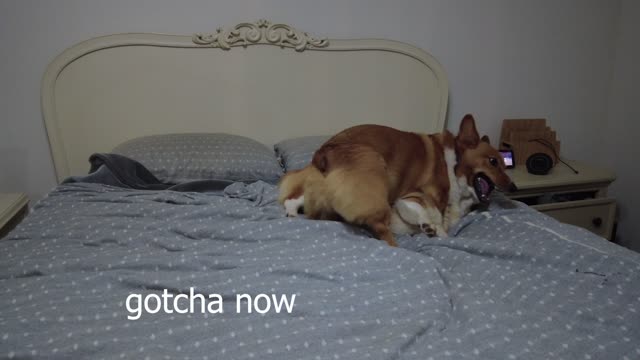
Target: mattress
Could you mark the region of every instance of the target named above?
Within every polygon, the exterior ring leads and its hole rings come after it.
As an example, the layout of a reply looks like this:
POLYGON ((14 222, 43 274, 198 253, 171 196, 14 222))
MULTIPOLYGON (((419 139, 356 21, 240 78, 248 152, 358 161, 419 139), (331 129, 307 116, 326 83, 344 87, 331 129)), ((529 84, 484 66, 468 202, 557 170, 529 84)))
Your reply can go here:
POLYGON ((640 256, 581 229, 558 222, 519 203, 512 202, 496 194, 489 209, 472 212, 450 230, 450 237, 401 236, 396 249, 372 238, 368 231, 337 222, 288 218, 276 201, 277 187, 263 182, 248 184, 234 183, 223 190, 204 193, 125 189, 101 184, 75 183, 61 185, 34 206, 30 215, 0 244, 0 357, 18 358, 347 359, 613 359, 640 358, 640 256))

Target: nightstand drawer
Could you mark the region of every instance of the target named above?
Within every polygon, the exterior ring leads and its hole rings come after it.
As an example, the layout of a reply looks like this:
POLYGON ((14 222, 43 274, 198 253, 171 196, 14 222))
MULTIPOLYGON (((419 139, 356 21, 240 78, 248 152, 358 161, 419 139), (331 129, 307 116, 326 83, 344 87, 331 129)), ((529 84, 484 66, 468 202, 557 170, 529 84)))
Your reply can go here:
POLYGON ((575 225, 589 230, 598 235, 611 240, 616 208, 615 200, 607 198, 600 198, 596 199, 563 202, 539 205, 531 206, 534 208, 556 219, 561 222, 575 225))

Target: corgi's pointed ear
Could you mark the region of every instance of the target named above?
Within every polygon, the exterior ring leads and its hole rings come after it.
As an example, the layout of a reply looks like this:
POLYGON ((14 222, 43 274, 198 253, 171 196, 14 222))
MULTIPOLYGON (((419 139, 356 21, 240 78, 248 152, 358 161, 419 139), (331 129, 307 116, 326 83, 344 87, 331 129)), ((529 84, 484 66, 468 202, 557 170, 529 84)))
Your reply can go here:
POLYGON ((481 141, 486 143, 489 144, 490 144, 490 140, 488 136, 487 135, 483 135, 485 136, 482 136, 481 141))
POLYGON ((480 138, 475 125, 475 120, 471 114, 466 114, 462 120, 460 125, 459 132, 456 138, 457 145, 466 148, 475 148, 479 144, 480 138))

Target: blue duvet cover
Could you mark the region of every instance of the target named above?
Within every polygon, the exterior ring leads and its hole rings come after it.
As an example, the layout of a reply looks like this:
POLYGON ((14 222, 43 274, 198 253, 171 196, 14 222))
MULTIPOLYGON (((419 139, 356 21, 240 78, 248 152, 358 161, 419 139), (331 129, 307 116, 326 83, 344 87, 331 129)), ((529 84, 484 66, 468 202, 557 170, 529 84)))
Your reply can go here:
POLYGON ((399 249, 372 238, 367 231, 337 222, 288 218, 276 202, 277 187, 265 183, 233 184, 221 191, 204 193, 129 189, 81 182, 61 185, 36 204, 24 222, 0 243, 0 358, 263 359, 640 359, 640 256, 581 229, 559 223, 523 205, 496 196, 488 211, 470 213, 452 230, 449 238, 399 237, 399 249))

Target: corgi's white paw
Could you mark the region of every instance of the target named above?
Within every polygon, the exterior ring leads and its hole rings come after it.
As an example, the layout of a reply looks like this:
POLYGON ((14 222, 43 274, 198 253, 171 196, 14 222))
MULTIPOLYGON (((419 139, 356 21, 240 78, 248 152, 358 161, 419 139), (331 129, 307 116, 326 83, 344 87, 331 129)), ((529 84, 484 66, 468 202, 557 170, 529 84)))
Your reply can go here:
POLYGON ((443 227, 444 226, 425 223, 421 223, 419 226, 421 231, 427 235, 428 237, 432 237, 436 236, 441 237, 447 237, 447 233, 443 227))
POLYGON ((422 232, 426 234, 428 237, 432 237, 436 235, 436 230, 429 224, 425 223, 421 223, 419 226, 422 232))
POLYGON ((288 199, 284 201, 284 205, 287 217, 297 217, 299 209, 303 207, 304 201, 304 196, 299 196, 301 197, 297 198, 288 199))

